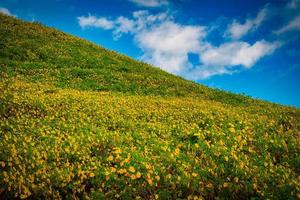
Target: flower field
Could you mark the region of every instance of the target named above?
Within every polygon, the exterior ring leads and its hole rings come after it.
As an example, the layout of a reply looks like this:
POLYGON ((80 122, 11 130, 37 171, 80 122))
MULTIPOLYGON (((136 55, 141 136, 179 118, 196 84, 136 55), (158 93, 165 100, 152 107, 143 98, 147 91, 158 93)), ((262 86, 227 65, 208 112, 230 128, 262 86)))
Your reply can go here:
POLYGON ((300 199, 300 113, 298 109, 253 99, 245 96, 208 88, 169 74, 151 66, 97 46, 88 42, 36 23, 28 23, 0 14, 0 199, 300 199))
POLYGON ((15 79, 1 82, 1 105, 0 180, 2 196, 9 197, 60 198, 122 198, 126 199, 139 198, 164 199, 171 198, 210 199, 218 197, 245 198, 255 197, 260 198, 282 199, 287 197, 291 199, 299 197, 299 112, 289 108, 259 107, 248 107, 244 108, 228 106, 218 103, 191 98, 173 98, 132 96, 110 93, 81 91, 69 89, 58 89, 52 86, 28 83, 15 79))

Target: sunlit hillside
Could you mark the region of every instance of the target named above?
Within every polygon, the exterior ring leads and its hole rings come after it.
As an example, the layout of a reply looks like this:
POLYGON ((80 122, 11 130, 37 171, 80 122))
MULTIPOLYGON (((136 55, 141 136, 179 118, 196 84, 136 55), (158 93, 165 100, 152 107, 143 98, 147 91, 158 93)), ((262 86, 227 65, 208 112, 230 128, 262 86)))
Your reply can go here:
POLYGON ((300 111, 295 108, 278 105, 206 87, 167 73, 157 68, 103 48, 89 42, 37 23, 29 23, 0 14, 0 199, 171 199, 300 199, 300 148, 300 111))

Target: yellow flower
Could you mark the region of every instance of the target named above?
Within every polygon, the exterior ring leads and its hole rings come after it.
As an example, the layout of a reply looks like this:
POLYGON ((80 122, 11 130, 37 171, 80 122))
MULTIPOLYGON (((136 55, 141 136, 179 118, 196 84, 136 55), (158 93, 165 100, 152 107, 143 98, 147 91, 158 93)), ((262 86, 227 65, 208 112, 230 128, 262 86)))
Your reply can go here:
POLYGON ((232 127, 231 126, 228 130, 232 133, 235 133, 235 129, 232 127))
POLYGON ((160 180, 160 176, 156 175, 158 176, 155 176, 156 180, 159 181, 160 180))
POLYGON ((136 178, 140 178, 141 176, 141 174, 142 173, 138 172, 137 171, 136 178))
POLYGON ((209 142, 207 141, 205 141, 206 145, 210 148, 211 146, 209 142))
POLYGON ((197 177, 199 175, 196 173, 192 173, 193 178, 194 177, 197 177))
POLYGON ((153 182, 151 178, 148 178, 147 181, 150 186, 152 186, 153 182))
POLYGON ((94 177, 95 175, 95 174, 91 172, 89 175, 89 177, 94 177))
POLYGON ((136 175, 133 174, 129 177, 131 177, 131 179, 135 180, 137 178, 136 175))
POLYGON ((122 152, 123 151, 119 148, 115 148, 115 149, 114 153, 117 154, 121 154, 122 152))
POLYGON ((111 168, 111 172, 113 173, 117 171, 116 168, 112 167, 111 168))
POLYGON ((125 169, 120 169, 118 172, 121 174, 124 174, 128 171, 125 169))
POLYGON ((228 161, 230 159, 226 156, 224 157, 225 161, 228 161))
POLYGON ((238 160, 238 158, 234 152, 231 152, 232 157, 236 160, 238 160))
POLYGON ((135 168, 131 166, 130 165, 129 170, 130 172, 134 173, 135 172, 135 168))
POLYGON ((107 160, 109 161, 113 161, 113 156, 109 156, 107 160))

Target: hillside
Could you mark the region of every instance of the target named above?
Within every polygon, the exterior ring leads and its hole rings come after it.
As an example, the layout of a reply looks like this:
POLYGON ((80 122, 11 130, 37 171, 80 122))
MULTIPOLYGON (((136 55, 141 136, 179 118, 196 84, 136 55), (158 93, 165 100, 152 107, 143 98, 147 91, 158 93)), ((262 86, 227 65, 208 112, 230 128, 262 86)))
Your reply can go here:
POLYGON ((300 111, 294 108, 274 104, 206 87, 167 73, 157 68, 103 48, 89 42, 37 23, 30 23, 0 14, 0 199, 25 198, 40 199, 134 199, 215 199, 219 198, 244 199, 293 199, 300 198, 300 182, 299 177, 300 153, 300 111))
POLYGON ((10 76, 20 76, 30 81, 48 83, 54 83, 57 87, 96 91, 112 91, 130 94, 170 96, 185 96, 196 97, 228 103, 244 104, 253 100, 243 96, 217 90, 213 90, 209 88, 167 73, 159 69, 144 63, 136 61, 130 58, 109 50, 103 48, 84 40, 72 36, 56 30, 52 28, 48 28, 37 23, 29 23, 1 15, 0 35, 1 39, 0 47, 1 71, 10 76))

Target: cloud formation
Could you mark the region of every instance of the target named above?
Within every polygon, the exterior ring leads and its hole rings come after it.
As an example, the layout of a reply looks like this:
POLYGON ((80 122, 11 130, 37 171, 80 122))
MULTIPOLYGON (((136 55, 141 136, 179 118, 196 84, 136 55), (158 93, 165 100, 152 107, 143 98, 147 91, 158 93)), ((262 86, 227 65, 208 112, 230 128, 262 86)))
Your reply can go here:
MULTIPOLYGON (((278 42, 269 42, 262 39, 252 43, 237 40, 247 32, 231 28, 237 24, 237 22, 228 26, 231 31, 230 35, 233 40, 221 44, 217 46, 206 40, 209 33, 209 27, 198 25, 187 25, 176 22, 172 14, 165 12, 154 14, 144 10, 133 12, 130 18, 122 16, 113 19, 109 19, 105 17, 97 17, 90 15, 86 17, 82 16, 78 18, 79 23, 82 28, 89 27, 96 27, 112 31, 114 39, 119 39, 124 34, 131 34, 137 46, 142 50, 143 54, 140 58, 145 62, 153 64, 168 72, 186 77, 190 79, 196 80, 208 78, 215 75, 226 74, 232 74, 242 68, 248 69, 254 66, 258 61, 264 57, 272 54, 282 44, 278 42), (189 61, 189 54, 198 55, 200 63, 196 64, 189 61)), ((247 19, 245 24, 248 24, 244 30, 253 31, 258 28, 267 15, 267 7, 263 7, 254 19, 247 19)), ((239 27, 244 27, 241 23, 239 27)))
POLYGON ((224 43, 217 47, 207 45, 207 47, 201 51, 199 55, 202 62, 202 65, 195 68, 188 74, 189 78, 194 79, 204 79, 214 75, 227 74, 231 74, 235 72, 235 67, 251 68, 257 61, 264 57, 273 53, 280 46, 280 42, 269 42, 262 40, 256 42, 252 45, 246 42, 236 41, 224 43))
POLYGON ((99 18, 90 15, 86 17, 82 16, 77 18, 80 26, 83 28, 90 27, 94 27, 101 28, 107 30, 109 30, 113 28, 114 26, 114 22, 109 20, 108 19, 104 17, 99 18))
POLYGON ((277 34, 280 34, 291 31, 299 31, 300 29, 300 14, 293 19, 285 26, 284 26, 278 30, 274 32, 277 34))
POLYGON ((7 8, 1 7, 0 8, 0 13, 10 16, 16 17, 16 15, 13 15, 7 8))
POLYGON ((240 65, 246 68, 250 68, 262 57, 266 55, 272 54, 275 49, 280 46, 279 43, 272 43, 263 40, 255 42, 252 46, 246 42, 239 41, 229 42, 223 44, 218 47, 210 47, 204 50, 200 55, 202 61, 204 65, 211 66, 236 66, 240 65))
POLYGON ((225 33, 225 36, 229 37, 232 39, 236 40, 241 38, 248 33, 258 28, 267 17, 269 11, 267 7, 266 6, 260 10, 255 18, 247 18, 244 23, 241 23, 235 19, 232 23, 228 25, 227 30, 225 33))
POLYGON ((203 27, 197 26, 187 26, 178 24, 172 21, 165 21, 160 24, 150 28, 151 29, 146 29, 136 34, 135 38, 137 42, 139 47, 143 50, 144 54, 142 58, 145 61, 159 67, 168 72, 176 74, 180 74, 187 66, 191 65, 188 60, 188 53, 197 53, 201 44, 201 40, 206 34, 203 27))
POLYGON ((137 4, 138 5, 144 7, 157 7, 164 6, 169 4, 168 0, 128 0, 130 1, 137 4))

